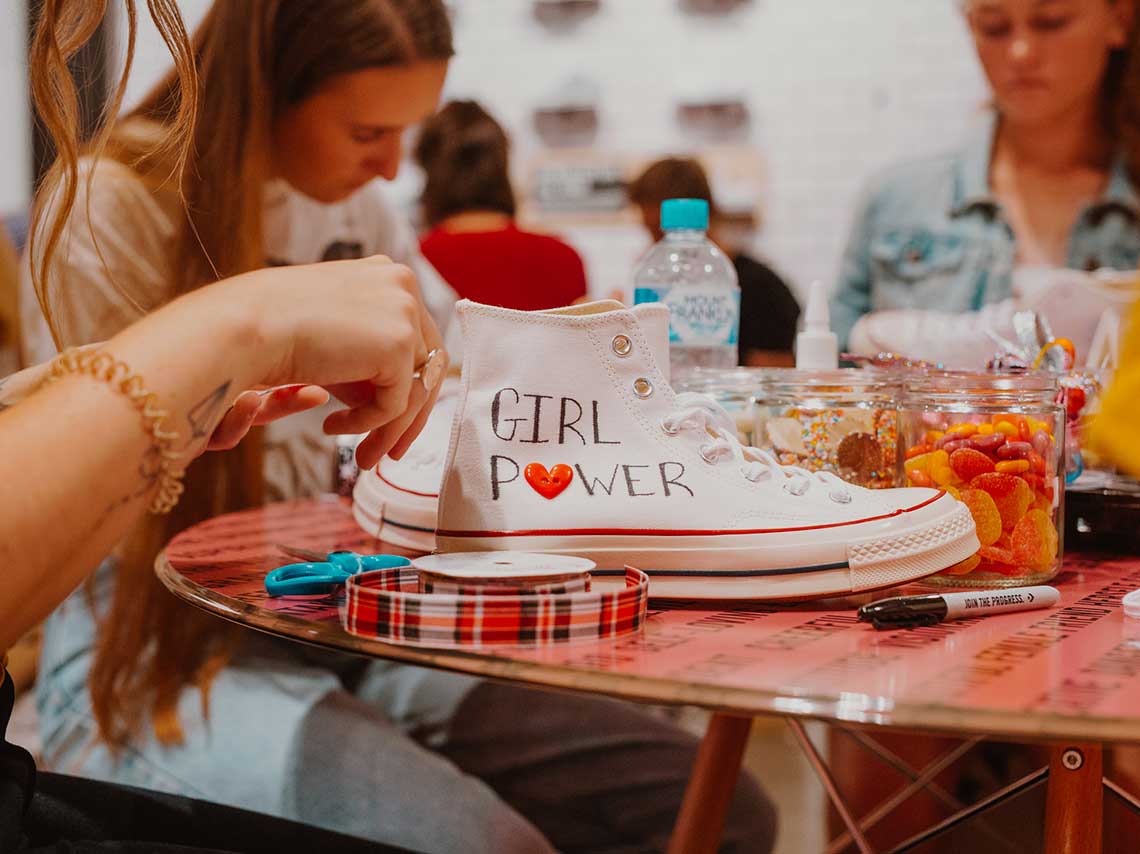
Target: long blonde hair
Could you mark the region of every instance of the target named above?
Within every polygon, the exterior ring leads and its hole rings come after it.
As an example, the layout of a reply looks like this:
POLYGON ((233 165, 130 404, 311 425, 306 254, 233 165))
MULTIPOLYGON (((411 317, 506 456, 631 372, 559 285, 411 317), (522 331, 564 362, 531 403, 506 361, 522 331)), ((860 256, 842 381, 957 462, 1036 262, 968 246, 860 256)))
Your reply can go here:
MULTIPOLYGON (((309 96, 330 78, 357 70, 449 58, 453 53, 447 11, 440 0, 217 0, 190 42, 174 0, 148 0, 148 8, 174 59, 174 69, 123 119, 106 123, 84 147, 76 137, 78 109, 66 60, 90 37, 106 12, 106 0, 45 0, 30 59, 35 102, 60 154, 40 193, 32 235, 43 247, 32 249, 33 277, 42 309, 57 337, 48 283, 65 281, 65 277, 47 275, 76 200, 80 154, 106 155, 131 167, 151 186, 171 182, 183 199, 183 219, 172 255, 176 294, 191 290, 210 281, 265 266, 262 236, 262 191, 270 169, 270 131, 276 112, 309 96)), ((126 742, 149 714, 157 737, 166 744, 182 740, 176 705, 184 686, 199 686, 205 711, 209 682, 231 655, 236 636, 221 623, 179 603, 154 579, 153 564, 157 552, 173 534, 208 517, 262 502, 262 453, 259 437, 251 436, 232 452, 204 455, 189 468, 182 502, 169 517, 146 519, 121 548, 113 604, 100 626, 89 683, 101 737, 113 746, 126 742)), ((106 115, 118 115, 137 32, 134 0, 125 0, 128 26, 127 67, 106 115)))

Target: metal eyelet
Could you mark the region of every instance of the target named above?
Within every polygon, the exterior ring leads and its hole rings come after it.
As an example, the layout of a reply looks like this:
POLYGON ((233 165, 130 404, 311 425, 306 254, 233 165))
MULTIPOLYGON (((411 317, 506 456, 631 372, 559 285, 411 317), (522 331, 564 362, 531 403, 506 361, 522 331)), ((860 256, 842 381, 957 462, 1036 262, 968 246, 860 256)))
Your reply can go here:
POLYGON ((798 497, 803 495, 807 489, 807 484, 801 481, 802 482, 786 483, 783 485, 783 489, 790 494, 798 497))
POLYGON ((654 389, 652 383, 647 379, 643 377, 638 377, 633 383, 633 389, 636 396, 641 399, 648 399, 653 393, 654 389))
POLYGON ((702 444, 698 449, 699 454, 705 462, 711 465, 716 463, 718 458, 715 456, 709 456, 709 445, 702 444))
POLYGON ((669 436, 674 436, 678 435, 680 431, 678 427, 670 427, 669 422, 665 420, 663 420, 660 425, 664 433, 669 436))
POLYGON ((611 346, 614 353, 620 357, 627 357, 632 353, 633 347, 632 341, 628 336, 620 334, 612 338, 611 346))
POLYGON ((834 490, 829 493, 829 498, 836 503, 845 504, 851 503, 852 497, 850 493, 844 491, 834 490))

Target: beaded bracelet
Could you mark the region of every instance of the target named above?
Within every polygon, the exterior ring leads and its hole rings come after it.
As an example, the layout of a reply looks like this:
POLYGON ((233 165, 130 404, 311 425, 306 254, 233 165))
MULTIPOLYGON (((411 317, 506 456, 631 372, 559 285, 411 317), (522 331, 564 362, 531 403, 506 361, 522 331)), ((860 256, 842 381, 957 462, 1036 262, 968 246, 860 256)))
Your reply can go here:
POLYGON ((84 350, 72 348, 63 352, 52 362, 47 382, 53 382, 71 374, 87 375, 108 383, 128 398, 142 416, 143 427, 159 456, 158 487, 149 509, 152 514, 168 514, 178 502, 184 488, 181 482, 186 467, 178 465, 183 455, 171 448, 179 437, 178 433, 164 430, 161 425, 169 413, 157 406, 158 397, 146 389, 142 378, 132 372, 126 364, 108 353, 96 350, 84 350))

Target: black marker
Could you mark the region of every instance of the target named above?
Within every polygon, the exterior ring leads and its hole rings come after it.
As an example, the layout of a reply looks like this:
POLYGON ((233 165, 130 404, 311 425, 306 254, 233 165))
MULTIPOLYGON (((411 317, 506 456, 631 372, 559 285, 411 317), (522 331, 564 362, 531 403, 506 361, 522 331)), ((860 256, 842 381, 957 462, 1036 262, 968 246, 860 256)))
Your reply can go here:
POLYGON ((893 629, 932 625, 948 619, 988 615, 999 613, 1051 607, 1059 602, 1060 592, 1050 585, 1029 587, 896 597, 876 601, 863 606, 858 611, 858 620, 872 623, 876 629, 893 629))

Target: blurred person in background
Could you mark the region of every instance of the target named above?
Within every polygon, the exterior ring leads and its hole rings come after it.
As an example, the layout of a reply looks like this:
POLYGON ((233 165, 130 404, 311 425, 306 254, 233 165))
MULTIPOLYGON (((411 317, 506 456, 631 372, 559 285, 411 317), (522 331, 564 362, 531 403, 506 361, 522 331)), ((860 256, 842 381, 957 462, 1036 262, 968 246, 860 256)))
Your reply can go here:
MULTIPOLYGON (((739 345, 740 364, 752 366, 794 366, 793 350, 800 308, 789 287, 774 270, 742 251, 726 250, 736 270, 741 290, 739 345)), ((694 198, 707 200, 710 210, 710 238, 717 242, 717 210, 705 170, 696 159, 672 157, 653 162, 633 180, 627 190, 630 201, 639 207, 643 223, 655 242, 664 237, 660 227, 660 204, 671 198, 694 198)))
POLYGON ((891 167, 871 182, 861 202, 843 260, 830 318, 843 346, 866 355, 883 350, 965 366, 981 367, 995 348, 987 329, 1009 337, 1012 314, 1023 307, 1037 310, 1051 322, 1054 333, 1074 339, 1081 358, 1107 305, 1086 273, 1101 269, 1134 271, 1140 259, 1140 203, 1129 167, 1140 121, 1135 78, 1137 35, 1134 0, 962 0, 963 13, 992 93, 992 109, 967 143, 954 152, 891 167))
POLYGON ((424 172, 425 182, 421 198, 422 214, 428 231, 421 240, 421 251, 460 296, 482 303, 520 310, 541 310, 569 305, 587 296, 587 284, 582 260, 571 246, 552 236, 522 230, 515 224, 516 199, 510 178, 510 143, 504 129, 475 101, 451 101, 423 124, 414 149, 414 158, 424 172))
MULTIPOLYGON (((1100 277, 1090 275, 1100 269, 1135 272, 1140 261, 1140 202, 1134 182, 1140 114, 1136 13, 1134 0, 960 0, 959 4, 992 95, 990 109, 962 146, 948 153, 891 166, 871 181, 861 199, 843 259, 829 315, 844 348, 866 356, 885 351, 980 370, 999 348, 988 332, 1013 340, 1013 313, 1032 308, 1048 320, 1055 334, 1073 339, 1079 360, 1085 358, 1100 318, 1114 304, 1098 294, 1100 277)), ((994 743, 973 752, 957 766, 947 787, 967 791, 1001 787, 1041 764, 1034 748, 994 743)), ((895 783, 866 774, 866 753, 847 739, 830 739, 833 768, 856 813, 868 811, 889 795, 895 783)), ((957 745, 955 739, 890 733, 882 744, 917 767, 957 745)), ((939 805, 923 797, 892 828, 880 827, 878 844, 888 848, 944 816, 939 805)), ((1112 436, 1136 436, 1134 425, 1112 436)))

